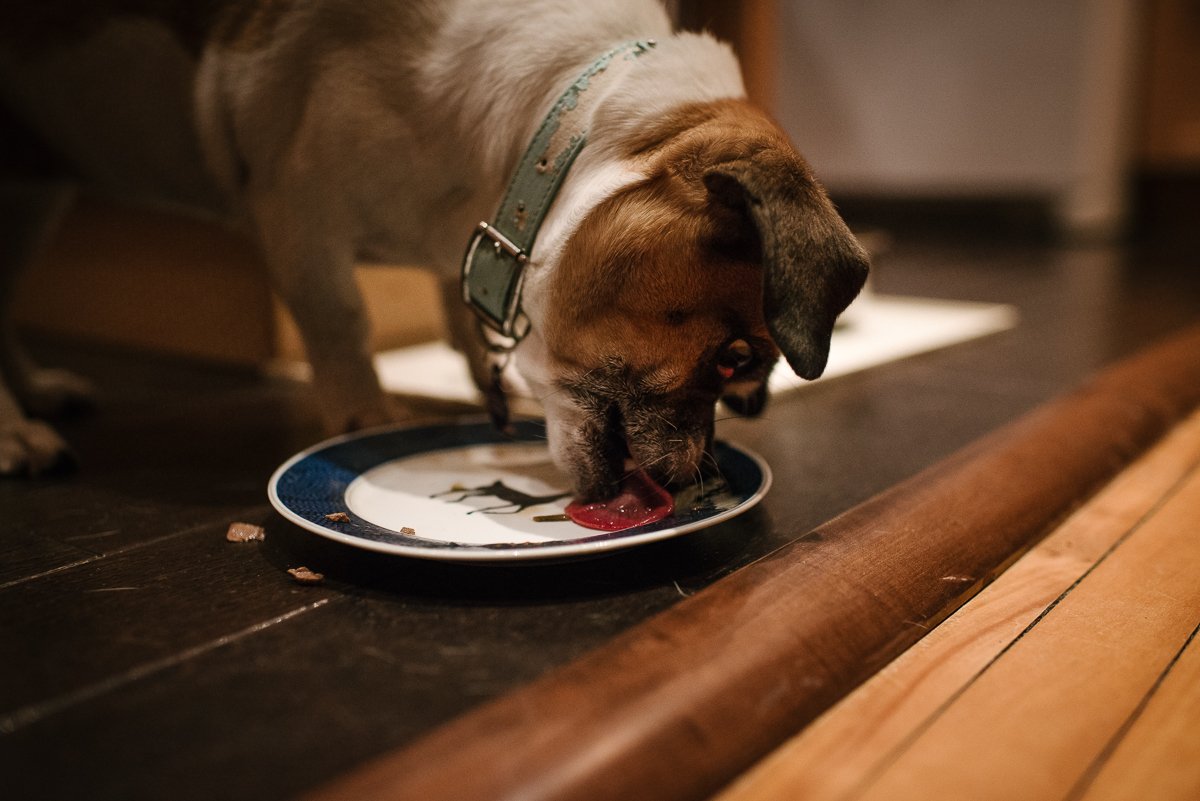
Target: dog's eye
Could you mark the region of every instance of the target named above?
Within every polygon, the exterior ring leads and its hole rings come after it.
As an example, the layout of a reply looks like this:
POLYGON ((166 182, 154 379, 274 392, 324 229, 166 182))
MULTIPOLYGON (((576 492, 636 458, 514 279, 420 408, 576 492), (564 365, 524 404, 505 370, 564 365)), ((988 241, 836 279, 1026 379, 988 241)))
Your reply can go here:
POLYGON ((745 340, 739 339, 731 342, 722 349, 717 358, 717 364, 718 372, 726 379, 731 378, 736 371, 751 363, 754 355, 751 346, 745 340))

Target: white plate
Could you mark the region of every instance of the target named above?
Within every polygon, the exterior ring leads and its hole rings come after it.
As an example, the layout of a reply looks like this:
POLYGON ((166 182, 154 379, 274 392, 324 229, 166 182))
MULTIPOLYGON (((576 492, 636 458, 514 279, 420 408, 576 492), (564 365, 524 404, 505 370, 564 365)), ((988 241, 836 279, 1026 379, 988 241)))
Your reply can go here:
POLYGON ((542 422, 517 421, 514 436, 505 436, 483 421, 369 430, 329 440, 295 455, 276 470, 267 487, 271 503, 285 518, 317 534, 355 547, 421 558, 456 561, 504 561, 587 556, 672 537, 720 523, 754 507, 770 488, 771 474, 765 462, 755 454, 718 440, 714 448, 720 476, 675 493, 676 512, 661 521, 619 532, 598 532, 567 521, 541 522, 534 518, 563 514, 570 500, 569 483, 552 464, 542 422), (348 520, 341 522, 327 518, 341 512, 348 520))

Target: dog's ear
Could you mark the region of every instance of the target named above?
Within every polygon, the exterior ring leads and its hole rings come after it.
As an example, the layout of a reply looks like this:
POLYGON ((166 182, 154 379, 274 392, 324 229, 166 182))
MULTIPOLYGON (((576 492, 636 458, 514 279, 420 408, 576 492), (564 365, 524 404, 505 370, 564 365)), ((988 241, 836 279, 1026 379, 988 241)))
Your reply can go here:
POLYGON ((757 232, 762 254, 764 316, 772 336, 796 374, 806 379, 818 378, 825 369, 834 322, 862 288, 868 272, 868 257, 835 210, 823 189, 812 177, 803 161, 797 155, 771 148, 750 158, 728 161, 710 167, 702 176, 711 200, 742 212, 757 232))

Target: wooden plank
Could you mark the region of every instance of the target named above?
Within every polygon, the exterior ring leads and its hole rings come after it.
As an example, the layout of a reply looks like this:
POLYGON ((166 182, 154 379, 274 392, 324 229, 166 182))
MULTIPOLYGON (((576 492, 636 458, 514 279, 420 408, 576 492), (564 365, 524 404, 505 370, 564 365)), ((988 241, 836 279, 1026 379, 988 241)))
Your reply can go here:
POLYGON ((771 754, 719 796, 720 801, 761 801, 765 799, 843 799, 894 757, 910 736, 931 718, 1008 646, 1121 537, 1136 526, 1200 461, 1200 413, 1180 424, 1170 435, 1121 474, 983 592, 805 730, 771 754))
POLYGON ((40 536, 36 530, 28 526, 13 526, 0 540, 0 589, 21 581, 32 575, 94 558, 94 553, 51 539, 40 536))
POLYGON ((161 540, 0 589, 0 640, 7 651, 22 658, 0 660, 0 732, 11 732, 125 679, 135 680, 146 668, 182 653, 334 596, 329 587, 300 587, 284 571, 261 557, 260 543, 233 544, 224 540, 225 525, 213 525, 169 536, 161 540))
POLYGON ((1086 777, 1081 784, 1081 801, 1125 801, 1138 798, 1153 799, 1157 801, 1194 801, 1200 797, 1200 649, 1200 639, 1195 631, 1176 661, 1171 664, 1162 681, 1128 731, 1116 744, 1115 752, 1100 759, 1096 767, 1098 775, 1086 777))
POLYGON ((706 797, 881 667, 965 602, 1079 503, 1200 402, 1200 327, 1105 371, 1083 389, 1049 405, 829 523, 774 554, 718 582, 580 660, 439 729, 411 747, 385 757, 309 797, 316 799, 559 799, 689 799, 706 797))
MULTIPOLYGON (((58 710, 14 732, 0 735, 0 797, 8 801, 212 801, 284 801, 349 769, 362 760, 409 742, 425 730, 540 674, 547 664, 562 664, 627 627, 625 616, 612 605, 642 603, 644 593, 618 592, 565 604, 523 602, 497 587, 489 599, 464 600, 469 589, 494 580, 487 572, 441 574, 441 592, 454 594, 454 603, 442 602, 430 582, 429 599, 407 587, 412 567, 392 560, 391 572, 401 577, 387 590, 363 585, 361 569, 348 574, 357 583, 326 604, 252 632, 241 632, 141 670, 137 678, 58 710)), ((509 586, 528 587, 534 575, 509 572, 509 586)), ((669 586, 652 600, 659 607, 678 594, 669 586)), ((281 519, 269 529, 269 539, 288 523, 281 519)), ((557 599, 573 591, 565 584, 557 599)))
POLYGON ((1200 472, 1194 470, 1182 488, 1125 539, 1045 615, 914 735, 902 751, 852 797, 857 801, 902 801, 932 798, 1011 799, 1064 799, 1136 708, 1200 622, 1200 548, 1196 544, 1195 521, 1200 518, 1200 472))

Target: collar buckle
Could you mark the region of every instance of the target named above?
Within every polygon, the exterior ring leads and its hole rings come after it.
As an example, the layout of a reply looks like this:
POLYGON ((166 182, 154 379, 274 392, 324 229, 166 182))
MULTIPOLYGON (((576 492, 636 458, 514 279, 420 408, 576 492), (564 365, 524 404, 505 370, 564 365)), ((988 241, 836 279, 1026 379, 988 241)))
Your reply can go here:
POLYGON ((463 267, 463 299, 486 327, 507 338, 519 339, 518 322, 520 315, 520 300, 525 266, 529 260, 526 251, 488 222, 480 222, 469 244, 463 267))
POLYGON ((523 265, 527 260, 526 252, 496 228, 485 221, 481 221, 478 227, 479 233, 491 239, 497 252, 502 251, 506 253, 523 265))

